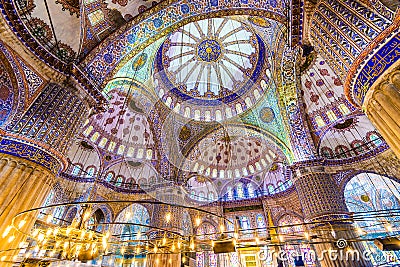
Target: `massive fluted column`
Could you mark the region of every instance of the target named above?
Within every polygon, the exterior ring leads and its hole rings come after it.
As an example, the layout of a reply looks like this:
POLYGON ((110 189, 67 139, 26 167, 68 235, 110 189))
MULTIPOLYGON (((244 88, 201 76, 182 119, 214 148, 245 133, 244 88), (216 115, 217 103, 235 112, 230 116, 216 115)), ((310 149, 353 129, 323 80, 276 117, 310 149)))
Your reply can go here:
MULTIPOLYGON (((89 101, 73 86, 60 85, 51 83, 45 87, 37 98, 23 114, 18 114, 5 126, 5 130, 0 130, 0 256, 2 260, 1 266, 9 266, 3 260, 10 261, 13 255, 17 254, 20 242, 25 240, 26 236, 22 234, 14 228, 10 230, 11 221, 18 213, 32 208, 41 206, 55 183, 55 177, 66 165, 65 153, 80 127, 83 120, 87 117, 89 109, 89 101)), ((37 217, 37 212, 33 212, 19 218, 14 222, 14 226, 26 234, 33 227, 37 217), (24 219, 24 223, 19 222, 24 219)))
MULTIPOLYGON (((173 232, 181 234, 187 234, 183 229, 192 227, 184 224, 189 222, 184 221, 184 208, 175 205, 185 205, 184 195, 178 186, 170 186, 166 185, 159 189, 154 191, 153 193, 157 200, 167 204, 155 205, 151 217, 151 225, 162 229, 166 229, 170 232, 173 232), (167 214, 171 214, 170 220, 166 220, 167 214)), ((180 253, 174 253, 170 250, 171 254, 149 254, 147 260, 148 267, 181 267, 181 264, 183 257, 180 253)), ((172 238, 174 237, 162 231, 154 231, 149 234, 149 239, 154 241, 157 240, 162 240, 163 237, 172 238)), ((162 247, 162 242, 158 241, 159 246, 162 247)), ((190 259, 185 259, 186 264, 190 259)))
POLYGON ((356 236, 353 225, 345 204, 344 197, 341 193, 336 183, 332 178, 330 174, 326 173, 324 167, 317 164, 310 166, 302 166, 298 165, 294 170, 293 180, 296 187, 305 218, 305 221, 310 223, 309 231, 311 236, 317 236, 312 241, 318 243, 314 245, 322 267, 365 267, 372 266, 369 261, 365 261, 362 256, 364 251, 360 243, 356 242, 351 242, 356 236), (359 258, 346 257, 346 254, 352 251, 358 251, 359 258), (347 242, 341 242, 342 239, 347 242), (343 256, 339 256, 341 252, 343 256))
POLYGON ((400 114, 400 69, 392 72, 384 79, 380 82, 374 84, 368 91, 364 99, 363 108, 367 116, 378 130, 399 159, 400 157, 400 120, 399 122, 400 114))

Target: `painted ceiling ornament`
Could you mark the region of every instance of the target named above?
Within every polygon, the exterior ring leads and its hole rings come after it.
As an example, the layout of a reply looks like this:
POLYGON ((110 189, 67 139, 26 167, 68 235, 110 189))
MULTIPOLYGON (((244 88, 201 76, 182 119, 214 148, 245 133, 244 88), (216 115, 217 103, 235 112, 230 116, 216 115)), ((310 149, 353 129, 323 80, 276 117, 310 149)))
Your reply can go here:
POLYGON ((136 58, 132 64, 132 70, 137 71, 141 69, 146 63, 148 56, 147 54, 143 52, 136 58))
POLYGON ((261 120, 262 121, 266 123, 270 123, 274 120, 275 116, 273 109, 269 107, 265 107, 260 110, 259 116, 261 120))
POLYGON ((239 21, 228 18, 211 18, 189 23, 178 29, 170 35, 161 46, 157 53, 155 61, 155 71, 154 78, 156 82, 156 91, 165 104, 185 117, 197 120, 209 121, 213 120, 220 121, 237 115, 252 107, 262 95, 264 88, 259 86, 260 77, 264 77, 266 65, 265 61, 266 55, 265 46, 262 40, 251 28, 239 21))
POLYGON ((255 25, 266 28, 271 27, 271 23, 266 19, 261 17, 254 16, 250 16, 248 19, 249 21, 255 25))
POLYGON ((80 16, 80 7, 79 0, 56 0, 56 4, 61 4, 62 6, 62 10, 64 11, 68 10, 69 11, 71 16, 74 14, 78 17, 80 16))

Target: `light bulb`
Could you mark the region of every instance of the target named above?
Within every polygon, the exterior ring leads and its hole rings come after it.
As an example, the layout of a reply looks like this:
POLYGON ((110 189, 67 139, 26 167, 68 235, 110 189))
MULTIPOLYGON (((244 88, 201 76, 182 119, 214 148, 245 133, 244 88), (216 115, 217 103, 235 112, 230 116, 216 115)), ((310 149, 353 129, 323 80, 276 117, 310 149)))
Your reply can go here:
POLYGON ((50 250, 49 256, 52 257, 55 255, 55 251, 53 249, 51 252, 50 250))
POLYGON ((365 234, 364 233, 362 229, 358 227, 357 229, 356 229, 358 234, 361 235, 365 234))
POLYGON ((12 258, 12 259, 14 262, 18 259, 18 255, 14 255, 12 258))
POLYGON ((220 226, 220 231, 223 232, 224 232, 225 228, 225 227, 222 223, 220 226))
POLYGON ((181 244, 180 239, 177 244, 179 250, 181 248, 181 244))
POLYGON ((93 233, 91 230, 89 233, 89 240, 92 240, 93 238, 93 233))
POLYGON ((108 248, 107 247, 107 239, 105 235, 102 240, 102 244, 104 249, 108 248))
POLYGON ((156 247, 155 245, 153 250, 155 254, 156 252, 157 254, 158 249, 157 245, 156 247))
POLYGON ((239 238, 239 233, 235 232, 234 234, 234 238, 237 239, 239 238))
POLYGON ((214 240, 211 240, 211 246, 214 247, 214 240))
POLYGON ((39 242, 42 242, 43 241, 45 236, 43 235, 45 234, 41 233, 37 236, 39 237, 37 238, 39 242))
POLYGON ((69 226, 66 230, 66 235, 69 236, 72 230, 71 226, 70 228, 69 226))
POLYGON ((201 218, 199 217, 197 217, 195 221, 196 222, 196 226, 199 226, 201 223, 201 218))
POLYGON ((32 231, 32 236, 35 237, 39 234, 39 229, 35 228, 37 229, 34 229, 33 233, 32 231))
POLYGON ((388 232, 392 232, 393 230, 392 226, 388 223, 385 225, 385 227, 388 232))
POLYGON ((55 248, 56 248, 60 247, 61 243, 61 241, 57 241, 55 244, 55 248))
POLYGON ((86 211, 83 217, 83 221, 84 221, 88 220, 90 216, 90 212, 88 211, 86 211))
POLYGON ((46 236, 50 236, 52 233, 53 232, 51 228, 49 228, 46 232, 46 236))
POLYGON ((237 244, 237 242, 235 238, 233 241, 233 245, 236 246, 237 244))
POLYGON ((171 247, 171 251, 173 251, 174 253, 175 249, 175 244, 173 243, 171 247))
POLYGON ((48 224, 50 224, 52 222, 53 218, 53 217, 50 213, 47 217, 46 222, 48 224))
POLYGON ((140 252, 140 247, 137 247, 136 250, 136 254, 139 254, 140 252))
POLYGON ((18 229, 19 227, 20 229, 26 224, 26 220, 21 220, 18 225, 18 229))
POLYGON ((122 255, 125 253, 125 247, 122 247, 120 251, 122 255))
POLYGON ((8 226, 7 226, 2 235, 3 238, 5 238, 10 232, 12 228, 12 226, 10 225, 8 226))
POLYGON ((56 236, 57 236, 58 232, 59 232, 59 228, 55 228, 53 232, 53 235, 56 236))
POLYGON ((166 241, 166 237, 163 237, 162 244, 165 245, 167 240, 166 241))
POLYGON ((182 258, 182 263, 185 263, 186 261, 186 257, 184 255, 182 258))
POLYGON ((137 233, 137 238, 140 239, 141 237, 141 232, 139 230, 137 233))
POLYGON ((6 256, 2 256, 1 258, 1 262, 2 260, 3 262, 6 260, 6 256))
POLYGON ((86 233, 83 229, 80 236, 80 237, 82 241, 85 237, 86 233))
POLYGON ((258 244, 260 243, 260 241, 259 237, 256 237, 255 239, 255 243, 258 244))
POLYGON ((169 212, 168 212, 165 217, 168 224, 169 220, 170 222, 171 217, 171 213, 169 212))
POLYGON ((13 235, 8 238, 8 243, 11 243, 15 238, 15 236, 13 235))
POLYGON ((110 232, 108 230, 105 235, 106 238, 109 238, 110 236, 110 232))
POLYGON ((195 245, 193 241, 191 241, 190 245, 190 249, 193 250, 195 249, 195 245))
POLYGON ((65 241, 67 242, 64 242, 64 247, 63 245, 64 249, 67 249, 69 245, 69 242, 65 241))
POLYGON ((310 236, 308 232, 304 232, 304 235, 307 240, 311 239, 310 238, 310 236))

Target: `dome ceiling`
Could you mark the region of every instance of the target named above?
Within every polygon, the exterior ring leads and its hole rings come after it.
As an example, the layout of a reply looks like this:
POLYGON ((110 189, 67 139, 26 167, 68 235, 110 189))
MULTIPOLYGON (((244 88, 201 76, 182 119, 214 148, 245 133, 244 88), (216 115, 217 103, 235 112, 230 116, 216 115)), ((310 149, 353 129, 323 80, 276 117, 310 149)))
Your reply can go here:
POLYGON ((155 62, 156 70, 154 74, 157 93, 166 105, 185 117, 201 121, 220 120, 238 115, 254 105, 260 97, 263 88, 259 87, 260 78, 265 76, 265 72, 261 72, 265 66, 265 46, 261 38, 254 33, 246 24, 230 18, 214 18, 189 23, 172 33, 162 45, 158 51, 155 62))
POLYGON ((91 142, 104 149, 110 152, 129 157, 146 158, 151 159, 154 153, 151 148, 154 144, 153 135, 146 116, 139 102, 132 98, 126 98, 126 94, 117 89, 113 89, 108 93, 110 98, 110 107, 106 112, 98 114, 90 118, 84 127, 83 135, 87 136, 91 142))
POLYGON ((215 178, 225 178, 229 179, 233 178, 248 177, 269 168, 273 162, 285 162, 286 158, 279 148, 274 143, 269 141, 266 137, 241 128, 227 126, 229 127, 214 132, 203 138, 199 142, 192 150, 184 164, 183 169, 206 177, 215 178))

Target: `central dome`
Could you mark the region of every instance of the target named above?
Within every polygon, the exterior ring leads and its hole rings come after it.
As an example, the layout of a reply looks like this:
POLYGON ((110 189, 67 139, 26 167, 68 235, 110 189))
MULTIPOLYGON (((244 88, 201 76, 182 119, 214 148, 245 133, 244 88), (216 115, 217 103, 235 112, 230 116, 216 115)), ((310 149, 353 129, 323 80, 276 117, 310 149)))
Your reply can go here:
POLYGON ((262 41, 245 23, 229 18, 213 18, 190 23, 178 29, 169 36, 158 51, 155 64, 156 70, 155 75, 156 87, 159 95, 166 104, 186 117, 192 118, 196 120, 220 119, 237 115, 252 106, 256 101, 254 94, 251 90, 255 84, 259 82, 260 75, 264 66, 265 49, 262 41), (247 103, 243 104, 248 97, 247 103))

